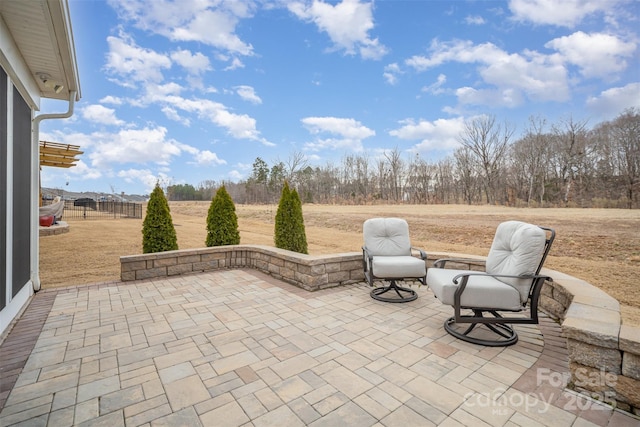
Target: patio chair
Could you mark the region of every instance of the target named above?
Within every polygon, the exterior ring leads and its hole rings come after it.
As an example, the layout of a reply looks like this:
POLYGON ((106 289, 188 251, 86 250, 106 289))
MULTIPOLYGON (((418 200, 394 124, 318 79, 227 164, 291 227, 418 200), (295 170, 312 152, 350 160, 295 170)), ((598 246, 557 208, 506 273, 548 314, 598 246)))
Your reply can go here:
POLYGON ((545 280, 552 281, 548 276, 539 274, 555 237, 555 230, 518 221, 506 221, 498 226, 486 261, 467 259, 441 259, 434 262, 434 268, 429 268, 426 281, 436 297, 444 304, 453 306, 454 315, 445 321, 444 327, 447 332, 457 338, 471 343, 489 346, 508 346, 516 343, 519 337, 510 324, 538 324, 538 302, 541 290, 545 280), (477 271, 454 269, 445 269, 446 263, 452 263, 484 266, 484 271, 477 271), (523 316, 529 305, 528 315, 523 316))
POLYGON ((362 247, 363 253, 363 264, 365 279, 372 288, 374 281, 389 281, 388 286, 377 287, 370 292, 371 297, 377 300, 387 302, 407 302, 415 300, 418 295, 414 290, 397 285, 397 281, 413 280, 425 285, 426 273, 426 253, 421 249, 412 247, 410 243, 408 223, 403 219, 397 218, 374 218, 364 221, 363 228, 364 246, 362 247), (414 255, 414 251, 419 253, 419 258, 414 255))

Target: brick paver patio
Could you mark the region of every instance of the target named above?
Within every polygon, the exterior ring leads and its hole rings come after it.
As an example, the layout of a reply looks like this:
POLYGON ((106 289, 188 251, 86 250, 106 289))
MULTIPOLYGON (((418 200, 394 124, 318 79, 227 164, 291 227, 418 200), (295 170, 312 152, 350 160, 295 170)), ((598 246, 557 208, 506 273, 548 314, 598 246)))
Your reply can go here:
POLYGON ((567 372, 566 348, 555 323, 544 317, 540 325, 519 327, 520 342, 509 348, 488 348, 460 342, 447 334, 441 325, 452 309, 439 303, 426 288, 418 288, 419 298, 408 304, 391 304, 372 300, 364 283, 310 293, 251 270, 229 270, 157 280, 84 286, 39 292, 0 347, 0 425, 57 426, 307 426, 543 426, 639 426, 638 419, 562 389, 554 379, 567 372))

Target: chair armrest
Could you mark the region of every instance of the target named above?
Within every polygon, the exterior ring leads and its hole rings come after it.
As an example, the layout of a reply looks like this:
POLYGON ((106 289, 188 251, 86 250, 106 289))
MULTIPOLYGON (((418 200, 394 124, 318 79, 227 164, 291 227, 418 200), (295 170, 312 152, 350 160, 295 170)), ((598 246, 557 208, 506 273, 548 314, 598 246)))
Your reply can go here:
POLYGON ((444 268, 447 262, 453 262, 471 264, 484 264, 487 262, 481 259, 465 258, 443 258, 435 261, 433 265, 436 268, 444 268))
POLYGON ((366 247, 367 246, 362 246, 363 256, 363 267, 365 272, 367 272, 369 268, 368 268, 372 261, 373 256, 371 255, 366 247))
MULTIPOLYGON (((537 279, 544 278, 545 280, 554 281, 551 277, 543 275, 512 275, 494 274, 490 274, 482 272, 472 272, 466 273, 467 272, 456 275, 452 280, 453 284, 458 284, 460 278, 472 276, 479 276, 499 278, 506 278, 529 279, 537 279)), ((466 282, 466 280, 463 281, 466 282)))
POLYGON ((369 253, 369 251, 366 246, 362 246, 363 256, 366 256, 368 258, 372 258, 372 257, 369 253))
MULTIPOLYGON (((456 313, 456 317, 460 315, 460 304, 463 291, 464 292, 470 276, 477 276, 492 277, 496 278, 500 277, 509 278, 534 279, 533 288, 538 283, 541 285, 545 280, 554 281, 551 277, 543 275, 512 275, 490 274, 479 272, 471 272, 467 273, 462 273, 455 276, 451 281, 458 286, 454 294, 454 305, 456 313), (462 279, 460 283, 458 282, 462 279)), ((529 295, 531 298, 531 288, 529 291, 529 295)))
POLYGON ((423 250, 419 248, 411 246, 411 250, 414 250, 419 252, 420 253, 420 257, 422 260, 426 260, 427 256, 426 252, 423 250))

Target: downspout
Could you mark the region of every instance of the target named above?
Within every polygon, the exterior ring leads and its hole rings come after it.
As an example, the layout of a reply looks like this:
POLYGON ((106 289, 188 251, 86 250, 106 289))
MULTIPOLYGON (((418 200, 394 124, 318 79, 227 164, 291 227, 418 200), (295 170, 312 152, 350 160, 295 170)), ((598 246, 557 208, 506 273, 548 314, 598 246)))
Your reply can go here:
MULTIPOLYGON (((71 117, 73 114, 77 91, 69 91, 69 107, 67 112, 63 113, 58 113, 42 114, 33 118, 33 125, 32 156, 32 183, 31 192, 32 200, 39 200, 40 180, 39 129, 40 124, 43 120, 54 119, 65 119, 71 117)), ((34 292, 40 291, 41 285, 39 271, 39 233, 32 233, 31 240, 31 257, 32 261, 31 272, 31 279, 34 292)), ((39 203, 35 203, 32 207, 32 224, 39 224, 39 203)))

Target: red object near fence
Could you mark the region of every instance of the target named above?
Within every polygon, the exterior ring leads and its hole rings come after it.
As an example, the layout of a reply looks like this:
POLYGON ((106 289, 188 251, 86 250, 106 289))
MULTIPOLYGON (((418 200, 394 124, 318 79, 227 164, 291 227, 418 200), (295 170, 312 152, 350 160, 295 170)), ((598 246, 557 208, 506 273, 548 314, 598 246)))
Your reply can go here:
POLYGON ((39 225, 45 227, 49 227, 54 223, 55 217, 56 216, 51 215, 48 215, 44 216, 40 216, 39 219, 39 225))

